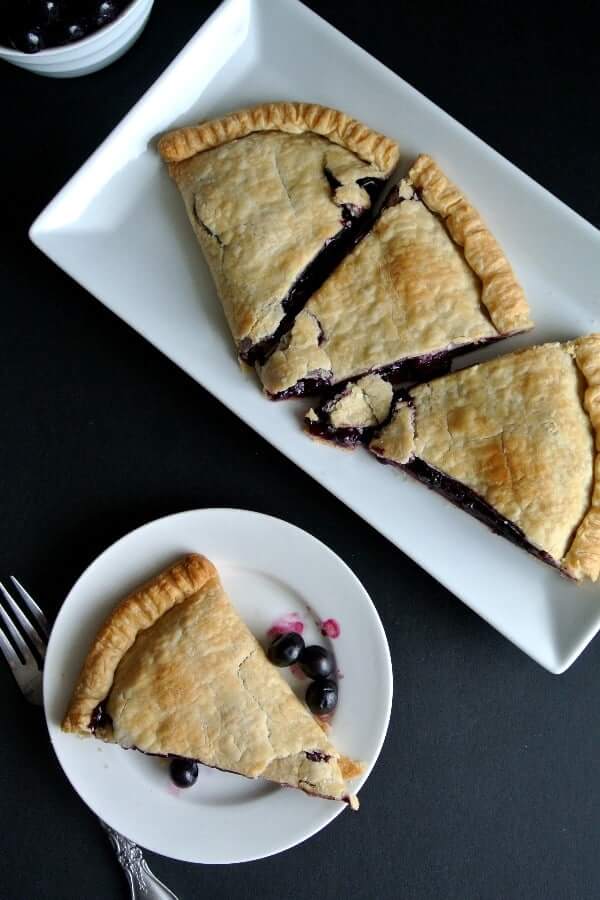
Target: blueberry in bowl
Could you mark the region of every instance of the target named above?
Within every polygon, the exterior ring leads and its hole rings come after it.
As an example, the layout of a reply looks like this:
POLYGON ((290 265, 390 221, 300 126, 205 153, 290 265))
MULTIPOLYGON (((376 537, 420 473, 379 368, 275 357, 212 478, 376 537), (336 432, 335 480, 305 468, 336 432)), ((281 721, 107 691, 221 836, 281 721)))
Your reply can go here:
POLYGON ((23 0, 19 2, 0 1, 0 57, 16 65, 34 72, 54 77, 65 77, 86 74, 107 65, 125 52, 140 34, 146 22, 154 0, 23 0))
POLYGON ((3 43, 19 51, 27 53, 35 53, 47 48, 60 46, 75 40, 80 40, 112 22, 129 4, 129 0, 25 0, 25 2, 11 5, 8 11, 3 10, 3 43))

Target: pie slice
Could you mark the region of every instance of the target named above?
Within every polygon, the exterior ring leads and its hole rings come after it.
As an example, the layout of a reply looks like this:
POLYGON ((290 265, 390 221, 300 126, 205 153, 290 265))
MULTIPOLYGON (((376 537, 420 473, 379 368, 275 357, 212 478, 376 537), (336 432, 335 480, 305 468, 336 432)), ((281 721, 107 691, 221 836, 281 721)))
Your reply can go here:
POLYGON ((395 400, 389 422, 371 439, 370 449, 382 462, 395 464, 488 525, 493 530, 574 579, 598 579, 600 563, 600 333, 565 343, 550 343, 500 357, 401 392, 395 400))
POLYGON ((163 136, 157 146, 181 192, 190 221, 210 267, 241 359, 251 363, 264 358, 267 350, 292 322, 295 314, 354 243, 365 224, 367 212, 397 162, 399 150, 395 142, 339 111, 308 103, 279 102, 264 104, 192 127, 183 128, 163 136))
POLYGON ((315 719, 271 663, 224 593, 215 566, 203 557, 192 553, 125 598, 103 624, 86 658, 62 726, 64 731, 96 737, 153 755, 181 757, 252 778, 260 777, 328 799, 343 800, 358 809, 358 802, 345 781, 361 773, 361 766, 339 754, 315 719))
POLYGON ((308 302, 259 372, 267 394, 276 399, 316 392, 373 372, 408 379, 429 377, 428 370, 455 355, 533 327, 526 298, 501 248, 481 220, 476 210, 429 156, 419 156, 402 183, 392 190, 371 232, 352 251, 308 302))

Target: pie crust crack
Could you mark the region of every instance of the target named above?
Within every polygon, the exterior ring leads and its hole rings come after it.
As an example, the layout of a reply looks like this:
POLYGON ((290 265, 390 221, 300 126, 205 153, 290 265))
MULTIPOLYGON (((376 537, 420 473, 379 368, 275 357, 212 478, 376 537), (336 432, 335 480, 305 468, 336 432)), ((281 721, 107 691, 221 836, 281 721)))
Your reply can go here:
POLYGON ((475 209, 430 157, 423 155, 417 159, 404 180, 390 192, 372 228, 308 300, 290 331, 258 369, 267 396, 278 399, 317 391, 376 373, 404 380, 422 380, 451 357, 533 327, 526 298, 503 251, 475 209), (320 335, 308 341, 303 320, 311 316, 320 323, 320 335), (317 368, 331 373, 323 383, 310 374, 317 368))
POLYGON ((397 143, 341 112, 309 103, 266 103, 201 125, 180 129, 160 138, 159 150, 183 198, 188 217, 209 266, 240 358, 251 364, 265 358, 272 345, 290 328, 298 311, 368 227, 372 203, 398 160, 397 143))

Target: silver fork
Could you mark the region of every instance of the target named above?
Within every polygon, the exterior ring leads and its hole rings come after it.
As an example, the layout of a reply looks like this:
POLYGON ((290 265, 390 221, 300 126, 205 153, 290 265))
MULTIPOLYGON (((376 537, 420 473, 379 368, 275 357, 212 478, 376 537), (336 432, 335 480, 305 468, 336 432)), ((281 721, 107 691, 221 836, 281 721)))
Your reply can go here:
MULTIPOLYGON (((26 700, 35 705, 42 705, 42 669, 49 632, 49 628, 45 615, 30 595, 14 576, 9 576, 31 618, 27 616, 5 587, 0 582, 0 618, 4 624, 6 633, 0 624, 0 648, 26 700), (15 625, 15 621, 37 653, 38 660, 15 625)), ((127 878, 133 900, 177 900, 176 895, 161 882, 150 869, 139 847, 99 819, 100 823, 106 831, 127 878)))

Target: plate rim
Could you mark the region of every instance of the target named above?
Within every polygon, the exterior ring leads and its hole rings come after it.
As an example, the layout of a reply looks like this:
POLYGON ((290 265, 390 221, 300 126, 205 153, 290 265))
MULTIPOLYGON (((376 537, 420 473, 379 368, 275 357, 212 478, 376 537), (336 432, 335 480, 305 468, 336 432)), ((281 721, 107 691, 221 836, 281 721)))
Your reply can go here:
MULTIPOLYGON (((319 538, 297 525, 282 518, 255 510, 233 507, 216 507, 211 506, 187 509, 165 514, 143 523, 122 535, 103 549, 81 572, 66 595, 53 622, 47 647, 47 656, 52 657, 53 639, 68 602, 92 568, 101 563, 102 559, 134 536, 176 518, 182 519, 192 515, 230 514, 266 520, 285 530, 299 533, 315 545, 321 553, 325 553, 339 565, 355 584, 375 627, 383 653, 380 659, 387 673, 386 694, 382 704, 382 725, 372 758, 357 781, 356 794, 362 789, 379 759, 389 728, 393 703, 394 681, 391 653, 386 632, 377 609, 368 591, 351 567, 330 547, 319 538)), ((346 809, 345 805, 332 803, 326 815, 303 831, 301 836, 258 855, 254 853, 233 859, 204 860, 192 859, 185 855, 176 855, 145 843, 136 842, 145 849, 171 859, 198 864, 228 865, 255 861, 279 854, 303 843, 325 828, 346 809)), ((55 722, 51 721, 48 705, 50 668, 43 667, 43 705, 44 719, 51 747, 61 771, 73 790, 88 809, 99 818, 98 814, 82 795, 63 764, 54 738, 61 733, 55 722)), ((118 823, 107 816, 101 819, 121 834, 118 823)))

